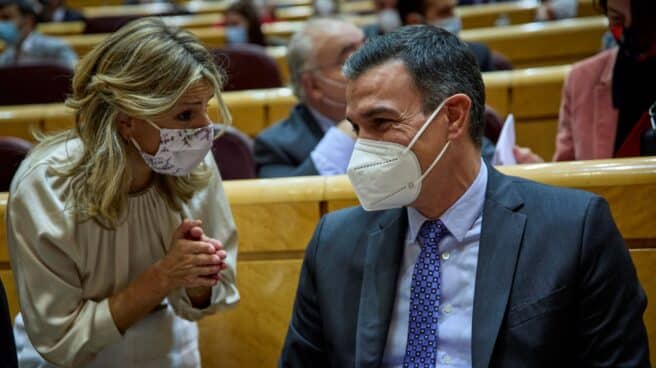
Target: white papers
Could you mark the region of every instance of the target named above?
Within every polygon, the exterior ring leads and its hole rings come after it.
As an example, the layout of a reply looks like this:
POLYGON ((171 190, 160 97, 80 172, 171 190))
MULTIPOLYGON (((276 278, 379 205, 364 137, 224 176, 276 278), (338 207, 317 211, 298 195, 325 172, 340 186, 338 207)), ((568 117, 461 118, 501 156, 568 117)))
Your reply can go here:
POLYGON ((503 125, 500 135, 495 148, 495 153, 493 159, 493 165, 516 165, 517 163, 512 149, 515 147, 515 135, 514 118, 513 114, 509 114, 503 125))

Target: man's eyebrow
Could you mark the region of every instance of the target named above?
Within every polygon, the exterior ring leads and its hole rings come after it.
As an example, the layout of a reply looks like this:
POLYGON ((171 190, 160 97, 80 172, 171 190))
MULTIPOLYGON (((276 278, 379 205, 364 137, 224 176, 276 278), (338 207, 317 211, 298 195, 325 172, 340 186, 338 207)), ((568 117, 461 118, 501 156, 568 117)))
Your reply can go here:
POLYGON ((361 115, 366 118, 370 118, 376 115, 385 114, 385 113, 398 114, 398 112, 394 109, 388 107, 382 106, 377 106, 365 111, 361 115))

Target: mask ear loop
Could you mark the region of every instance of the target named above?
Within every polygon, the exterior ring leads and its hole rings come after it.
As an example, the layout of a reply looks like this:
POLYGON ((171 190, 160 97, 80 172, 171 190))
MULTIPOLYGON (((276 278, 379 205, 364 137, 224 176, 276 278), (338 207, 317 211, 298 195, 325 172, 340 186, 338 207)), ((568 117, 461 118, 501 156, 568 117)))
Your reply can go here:
MULTIPOLYGON (((414 145, 425 131, 435 118, 449 99, 447 98, 440 104, 430 116, 422 127, 404 151, 406 154, 414 145)), ((431 164, 420 177, 416 182, 422 182, 425 178, 432 170, 436 164, 440 161, 442 157, 445 153, 450 144, 450 141, 447 141, 445 145, 438 155, 431 164)))
MULTIPOLYGON (((136 147, 139 152, 144 152, 140 146, 134 138, 135 137, 130 137, 130 140, 135 147, 136 147)), ((161 128, 155 124, 155 123, 148 119, 144 119, 144 121, 145 121, 160 132, 161 130, 161 128)))
POLYGON ((404 149, 403 154, 406 154, 416 143, 421 137, 426 130, 449 99, 448 97, 439 105, 429 117, 424 124, 417 133, 408 146, 404 149))

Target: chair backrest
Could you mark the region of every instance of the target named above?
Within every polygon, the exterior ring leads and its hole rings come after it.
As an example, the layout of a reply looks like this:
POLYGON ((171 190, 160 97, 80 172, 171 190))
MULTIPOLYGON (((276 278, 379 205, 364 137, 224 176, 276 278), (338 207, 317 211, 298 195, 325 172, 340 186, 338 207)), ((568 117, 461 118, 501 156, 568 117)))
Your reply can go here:
POLYGON ((98 17, 90 18, 86 19, 86 23, 84 33, 88 34, 105 33, 112 33, 116 31, 123 26, 131 21, 139 18, 141 16, 135 15, 125 15, 121 16, 112 16, 98 17))
POLYGON ((503 122, 502 118, 498 114, 494 109, 486 105, 485 110, 484 116, 485 120, 485 126, 484 135, 494 143, 496 144, 500 134, 502 128, 503 122))
POLYGON ((251 138, 233 127, 217 124, 215 129, 223 129, 225 134, 215 140, 212 149, 213 154, 223 180, 244 179, 249 179, 256 178, 256 165, 253 154, 253 142, 251 138))
POLYGON ((282 80, 275 60, 267 54, 266 48, 256 45, 244 44, 242 45, 230 45, 225 47, 212 50, 216 64, 226 72, 228 79, 227 83, 224 88, 225 91, 272 88, 282 87, 282 80))
POLYGON ((71 91, 71 82, 73 75, 73 71, 67 67, 54 64, 30 64, 28 65, 15 65, 0 67, 0 85, 4 87, 0 89, 0 105, 18 105, 63 102, 71 91))
MULTIPOLYGON (((136 14, 130 14, 112 15, 88 17, 85 21, 86 25, 84 31, 85 35, 86 34, 113 33, 129 22, 145 16, 144 14, 134 13, 136 14)), ((160 7, 147 15, 154 16, 163 16, 186 15, 190 13, 174 4, 167 4, 167 6, 160 7)))
POLYGON ((26 156, 32 147, 31 143, 22 139, 14 137, 0 137, 0 192, 8 191, 13 177, 21 162, 26 156))
POLYGON ((498 52, 492 50, 491 55, 492 62, 495 71, 512 70, 513 66, 511 60, 502 54, 498 52))

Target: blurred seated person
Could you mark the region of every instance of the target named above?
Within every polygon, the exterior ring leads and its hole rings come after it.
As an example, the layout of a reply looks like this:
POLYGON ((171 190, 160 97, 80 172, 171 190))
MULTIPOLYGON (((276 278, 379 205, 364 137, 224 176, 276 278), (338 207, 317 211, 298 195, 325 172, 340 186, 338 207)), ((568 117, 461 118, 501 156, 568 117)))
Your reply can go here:
POLYGON ((228 44, 242 44, 246 43, 255 44, 262 46, 266 46, 266 41, 261 28, 261 23, 258 12, 252 1, 248 0, 240 0, 230 5, 225 12, 226 40, 228 44))
POLYGON ((656 100, 656 0, 601 0, 600 4, 609 20, 610 29, 619 46, 603 52, 574 65, 564 83, 554 161, 602 159, 617 157, 639 156, 647 153, 648 146, 653 146, 653 141, 645 140, 653 136, 647 110, 656 100))
POLYGON ((288 64, 291 77, 292 88, 299 102, 293 109, 289 117, 267 129, 257 136, 254 147, 259 177, 281 177, 344 174, 346 170, 354 144, 353 130, 349 122, 344 121, 346 110, 346 82, 341 69, 346 59, 363 43, 364 37, 363 32, 356 26, 343 20, 318 18, 309 20, 304 27, 293 36, 288 47, 288 64))
POLYGON ((85 19, 82 13, 67 7, 64 0, 40 0, 42 7, 39 17, 39 22, 63 22, 84 21, 85 19))
POLYGON ((340 9, 339 2, 335 0, 313 0, 313 6, 314 14, 319 17, 326 17, 335 16, 340 14, 340 9))
MULTIPOLYGON (((457 0, 406 0, 398 2, 397 8, 404 25, 429 24, 446 30, 455 35, 459 34, 462 28, 462 22, 460 18, 456 13, 457 0)), ((487 46, 481 43, 473 42, 466 42, 474 55, 482 72, 493 71, 495 68, 491 51, 487 46)))
POLYGON ((397 8, 398 0, 374 0, 374 5, 377 16, 376 23, 364 26, 363 30, 367 39, 390 32, 402 26, 402 22, 397 8))
POLYGON ((547 21, 574 18, 577 16, 578 4, 578 0, 542 0, 541 5, 537 9, 535 17, 536 21, 547 21))
POLYGON ((34 6, 26 0, 0 0, 0 38, 5 44, 5 49, 0 55, 0 66, 40 63, 51 63, 73 68, 77 62, 77 54, 66 44, 57 38, 45 36, 35 30, 37 23, 37 13, 34 6))

